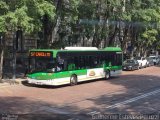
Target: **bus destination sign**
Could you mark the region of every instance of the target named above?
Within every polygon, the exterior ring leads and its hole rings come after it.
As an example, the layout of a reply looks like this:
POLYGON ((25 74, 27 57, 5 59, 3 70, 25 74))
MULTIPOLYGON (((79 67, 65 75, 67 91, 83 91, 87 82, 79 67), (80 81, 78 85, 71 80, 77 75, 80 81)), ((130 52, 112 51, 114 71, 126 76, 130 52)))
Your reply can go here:
POLYGON ((49 52, 45 52, 38 51, 34 52, 30 52, 30 56, 33 57, 51 57, 51 53, 49 52))

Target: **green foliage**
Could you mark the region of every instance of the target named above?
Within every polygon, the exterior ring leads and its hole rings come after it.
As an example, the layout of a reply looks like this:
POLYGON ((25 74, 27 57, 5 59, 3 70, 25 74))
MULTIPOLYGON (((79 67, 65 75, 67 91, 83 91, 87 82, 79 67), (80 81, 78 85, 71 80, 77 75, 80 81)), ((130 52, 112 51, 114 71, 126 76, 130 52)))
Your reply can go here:
POLYGON ((5 24, 5 20, 4 16, 0 16, 0 32, 6 32, 5 24))
POLYGON ((39 3, 35 3, 37 10, 37 12, 41 17, 45 15, 48 15, 51 20, 53 20, 55 15, 55 8, 52 4, 48 2, 43 0, 44 1, 42 1, 39 3))
POLYGON ((7 23, 10 28, 14 30, 18 29, 16 28, 18 27, 23 28, 21 29, 27 32, 32 32, 34 28, 34 26, 32 22, 32 18, 27 15, 27 8, 26 6, 22 6, 22 7, 17 9, 13 12, 8 12, 7 16, 6 14, 6 20, 9 22, 7 23))
POLYGON ((109 43, 114 43, 117 36, 120 40, 122 36, 125 39, 122 44, 122 48, 126 41, 131 41, 132 45, 138 47, 152 47, 159 39, 158 34, 160 34, 160 4, 159 0, 97 0, 55 0, 57 1, 49 0, 0 0, 0 32, 5 32, 9 30, 16 30, 20 27, 23 31, 31 33, 41 31, 45 28, 47 37, 51 40, 52 32, 56 26, 58 31, 55 35, 58 41, 64 45, 65 42, 67 45, 72 41, 71 45, 78 43, 82 43, 82 37, 88 45, 88 40, 93 40, 91 45, 95 45, 99 47, 102 41, 106 42, 105 46, 109 45, 109 43), (119 25, 120 21, 123 21, 122 25, 119 25), (57 20, 60 22, 57 25, 57 20))
POLYGON ((55 12, 55 6, 50 1, 44 0, 14 0, 10 1, 2 0, 4 1, 0 1, 0 16, 1 14, 0 21, 0 31, 14 30, 14 31, 20 28, 25 32, 29 32, 30 33, 36 30, 37 31, 39 31, 42 27, 42 22, 40 19, 45 15, 47 15, 52 22, 54 20, 55 12))
POLYGON ((155 29, 149 29, 151 30, 147 30, 142 34, 142 38, 144 38, 144 40, 147 40, 145 44, 148 45, 152 45, 152 43, 156 41, 156 36, 158 35, 158 31, 155 29))

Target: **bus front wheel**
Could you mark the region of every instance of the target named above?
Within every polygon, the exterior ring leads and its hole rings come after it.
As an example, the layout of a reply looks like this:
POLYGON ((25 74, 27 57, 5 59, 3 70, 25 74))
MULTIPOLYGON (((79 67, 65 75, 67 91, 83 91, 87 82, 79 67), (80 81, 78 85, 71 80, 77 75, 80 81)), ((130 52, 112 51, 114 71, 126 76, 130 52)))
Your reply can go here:
POLYGON ((110 77, 110 71, 108 69, 105 73, 105 78, 107 81, 110 77))
POLYGON ((72 75, 70 79, 70 85, 72 86, 77 85, 77 76, 76 75, 72 75))

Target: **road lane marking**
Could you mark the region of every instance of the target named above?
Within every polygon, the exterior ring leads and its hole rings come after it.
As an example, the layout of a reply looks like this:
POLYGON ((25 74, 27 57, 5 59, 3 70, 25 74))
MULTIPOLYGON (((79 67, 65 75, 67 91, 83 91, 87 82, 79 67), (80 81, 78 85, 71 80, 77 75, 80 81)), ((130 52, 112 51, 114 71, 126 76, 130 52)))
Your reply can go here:
POLYGON ((70 119, 66 119, 69 120, 81 120, 77 118, 68 118, 70 119))
POLYGON ((100 114, 100 112, 94 111, 87 113, 87 115, 91 115, 100 114))
POLYGON ((154 95, 158 93, 160 93, 160 89, 153 91, 139 96, 132 98, 128 100, 126 100, 122 102, 117 103, 113 105, 107 106, 106 109, 111 109, 119 107, 123 105, 127 105, 126 104, 134 102, 141 99, 145 98, 149 96, 154 95))

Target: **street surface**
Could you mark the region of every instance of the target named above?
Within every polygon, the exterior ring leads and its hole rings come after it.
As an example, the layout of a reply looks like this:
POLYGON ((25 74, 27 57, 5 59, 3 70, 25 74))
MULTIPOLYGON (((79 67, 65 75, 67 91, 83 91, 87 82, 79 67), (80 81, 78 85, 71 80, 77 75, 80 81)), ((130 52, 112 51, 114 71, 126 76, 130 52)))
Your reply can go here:
POLYGON ((159 119, 160 109, 160 67, 153 66, 133 71, 123 71, 123 74, 121 76, 112 78, 109 80, 97 80, 89 82, 80 83, 79 85, 75 86, 71 86, 67 85, 59 87, 45 86, 41 86, 29 85, 25 83, 21 85, 16 85, 0 86, 0 113, 18 114, 18 118, 21 120, 26 120, 30 119, 39 120, 73 120, 79 120, 106 119, 126 119, 139 117, 147 119, 159 119), (149 116, 150 113, 153 116, 149 116))

